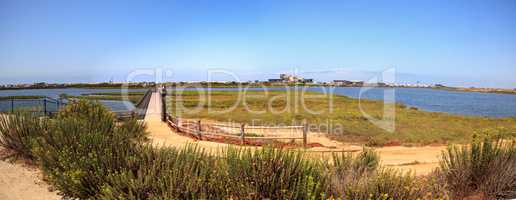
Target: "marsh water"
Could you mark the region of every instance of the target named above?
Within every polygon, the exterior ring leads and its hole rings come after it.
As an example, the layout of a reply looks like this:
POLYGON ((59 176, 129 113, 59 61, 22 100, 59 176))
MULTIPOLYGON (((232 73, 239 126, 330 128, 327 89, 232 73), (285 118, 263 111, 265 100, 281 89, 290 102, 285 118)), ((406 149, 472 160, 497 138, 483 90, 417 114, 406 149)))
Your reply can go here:
MULTIPOLYGON (((64 93, 69 95, 78 96, 83 94, 98 93, 104 93, 121 92, 121 89, 99 89, 77 88, 64 88, 60 89, 30 89, 8 90, 0 90, 0 97, 5 96, 45 96, 56 99, 59 98, 59 95, 64 93)), ((28 100, 20 100, 13 102, 7 100, 1 101, 0 99, 0 112, 10 110, 12 105, 17 106, 22 106, 26 107, 39 106, 41 105, 41 101, 28 100)), ((110 100, 100 100, 101 104, 102 103, 114 111, 128 111, 134 109, 133 103, 129 102, 110 100)), ((129 89, 128 92, 143 92, 147 91, 147 89, 129 89)), ((55 107, 55 105, 49 103, 50 107, 55 107)))
MULTIPOLYGON (((473 92, 466 92, 439 90, 426 88, 376 88, 340 87, 331 88, 327 87, 311 87, 305 89, 309 91, 327 92, 359 99, 366 99, 391 101, 391 98, 385 98, 385 95, 393 94, 395 102, 403 104, 423 110, 433 112, 443 112, 461 115, 497 117, 516 117, 516 95, 473 92)), ((103 93, 120 92, 120 89, 95 89, 73 88, 68 88, 64 89, 32 89, 10 90, 0 90, 0 96, 46 96, 56 98, 62 93, 73 95, 79 95, 91 93, 103 93)), ((133 105, 129 102, 115 101, 100 101, 104 104, 114 110, 118 111, 132 109, 126 105, 133 105)), ((251 88, 249 90, 285 90, 288 88, 251 88)), ((238 88, 211 88, 206 90, 238 90, 238 88)), ((4 107, 9 106, 7 101, 0 101, 0 110, 4 107)), ((145 92, 147 89, 130 89, 129 92, 145 92)))
MULTIPOLYGON (((368 91, 361 88, 334 88, 334 93, 355 98, 361 98, 379 100, 384 100, 384 94, 388 96, 391 90, 394 90, 394 97, 396 102, 423 110, 434 112, 444 112, 453 114, 479 116, 496 117, 512 117, 516 116, 516 95, 506 94, 471 92, 450 91, 425 88, 372 88, 368 91)), ((316 91, 320 91, 323 89, 317 88, 312 89, 316 91)))

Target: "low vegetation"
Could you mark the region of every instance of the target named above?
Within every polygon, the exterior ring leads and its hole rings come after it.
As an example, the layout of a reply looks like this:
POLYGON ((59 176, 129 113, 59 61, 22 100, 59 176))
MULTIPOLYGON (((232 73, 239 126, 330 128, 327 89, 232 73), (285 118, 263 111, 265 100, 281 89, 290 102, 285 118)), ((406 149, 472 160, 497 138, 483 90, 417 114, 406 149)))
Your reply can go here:
POLYGON ((48 130, 48 123, 46 123, 46 120, 41 121, 37 116, 29 114, 25 112, 19 112, 15 115, 0 115, 0 146, 13 151, 13 153, 7 157, 34 159, 32 150, 34 146, 35 139, 48 130))
POLYGON ((14 100, 19 99, 41 99, 45 97, 43 96, 37 96, 31 95, 33 96, 0 96, 0 100, 7 100, 16 99, 14 100))
POLYGON ((187 146, 183 148, 157 148, 146 144, 145 125, 135 120, 116 122, 112 113, 98 103, 87 101, 80 101, 75 104, 70 104, 60 111, 55 118, 43 118, 23 114, 4 116, 0 124, 0 145, 13 151, 17 155, 33 160, 40 165, 48 181, 64 195, 68 197, 82 199, 287 199, 325 199, 330 198, 353 199, 445 199, 480 194, 487 198, 515 198, 514 176, 516 157, 514 143, 485 140, 476 141, 469 146, 458 149, 453 147, 443 154, 440 169, 431 175, 419 177, 380 166, 378 154, 368 148, 356 155, 348 153, 336 153, 331 160, 322 160, 305 157, 303 152, 269 148, 262 148, 258 150, 233 148, 226 148, 222 154, 216 155, 193 146, 187 146))
POLYGON ((128 100, 135 104, 139 102, 142 97, 144 96, 145 92, 129 92, 126 94, 124 94, 120 92, 114 92, 110 93, 91 93, 85 94, 78 96, 69 96, 68 98, 84 99, 91 100, 112 100, 119 101, 128 100), (126 96, 123 95, 128 95, 126 96))
POLYGON ((473 92, 490 93, 505 94, 509 94, 516 95, 516 89, 508 89, 490 88, 469 88, 451 87, 442 86, 440 87, 433 87, 433 89, 447 90, 449 91, 468 92, 473 92))
POLYGON ((453 197, 460 199, 471 194, 480 194, 484 197, 490 199, 508 199, 516 197, 516 146, 514 141, 493 140, 490 136, 482 139, 477 139, 470 146, 455 147, 457 146, 450 147, 443 153, 440 169, 443 177, 449 188, 453 197))
POLYGON ((170 114, 188 118, 203 118, 227 122, 227 121, 267 126, 300 124, 306 119, 310 126, 310 131, 327 133, 334 139, 346 142, 354 142, 376 146, 380 146, 388 144, 421 145, 471 142, 473 134, 482 132, 482 130, 491 129, 498 132, 508 138, 514 138, 516 134, 516 118, 493 118, 462 116, 443 113, 429 112, 422 111, 397 104, 393 106, 395 113, 394 121, 395 132, 391 133, 373 124, 364 116, 363 112, 376 119, 382 119, 385 106, 383 102, 363 99, 359 101, 348 97, 311 92, 302 93, 291 90, 287 91, 247 91, 239 97, 238 91, 213 91, 209 92, 187 91, 179 91, 172 93, 168 97, 168 110, 170 114))
POLYGON ((285 83, 261 82, 255 83, 257 82, 236 82, 232 81, 234 82, 225 82, 227 83, 219 82, 200 82, 196 83, 184 82, 178 82, 166 83, 167 86, 178 88, 234 88, 247 87, 251 88, 272 87, 276 87, 281 88, 295 86, 323 86, 322 84, 308 83, 300 83, 302 82, 294 83, 285 83))

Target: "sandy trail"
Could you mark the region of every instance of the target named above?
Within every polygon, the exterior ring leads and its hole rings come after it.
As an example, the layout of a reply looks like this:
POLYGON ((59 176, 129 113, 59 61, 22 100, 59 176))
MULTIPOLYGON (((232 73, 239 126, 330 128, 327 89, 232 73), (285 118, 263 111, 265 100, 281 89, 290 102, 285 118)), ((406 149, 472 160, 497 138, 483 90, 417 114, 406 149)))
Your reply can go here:
MULTIPOLYGON (((411 171, 418 175, 423 175, 432 172, 438 165, 440 153, 447 147, 442 146, 405 147, 401 146, 394 146, 392 147, 383 147, 374 149, 380 154, 381 164, 399 169, 405 171, 411 171)), ((157 146, 167 146, 180 147, 189 144, 195 144, 202 148, 213 152, 219 151, 223 148, 231 145, 227 144, 207 141, 198 141, 188 137, 180 135, 173 130, 165 123, 161 121, 161 98, 158 93, 153 93, 149 105, 144 121, 146 122, 152 143, 157 146)), ((361 150, 362 146, 344 143, 330 139, 321 133, 309 133, 308 138, 308 142, 319 143, 330 148, 319 147, 309 149, 308 156, 317 157, 329 158, 333 151, 338 151, 361 150)), ((291 131, 286 131, 286 133, 274 133, 284 135, 299 134, 291 131)), ((259 133, 263 133, 259 130, 254 130, 259 133)), ((210 122, 216 121, 206 120, 210 122)))
MULTIPOLYGON (((21 160, 13 163, 0 160, 0 200, 45 200, 62 199, 62 197, 55 192, 49 191, 49 185, 42 180, 42 174, 41 170, 34 166, 25 163, 21 160)), ((2 147, 0 147, 0 157, 3 157, 8 152, 2 147)), ((6 115, 0 115, 1 118, 6 115)))
POLYGON ((149 136, 152 140, 152 144, 156 146, 166 146, 179 147, 183 146, 187 144, 196 144, 200 147, 206 148, 208 150, 216 150, 225 147, 229 146, 229 144, 218 143, 214 142, 204 141, 198 141, 191 138, 180 135, 172 131, 170 127, 165 123, 161 121, 161 113, 162 105, 161 98, 159 93, 153 93, 151 98, 149 104, 144 120, 147 126, 147 129, 150 134, 149 136))
POLYGON ((63 199, 55 191, 53 192, 49 191, 49 185, 42 180, 42 176, 41 171, 37 168, 33 166, 29 166, 20 162, 12 163, 4 161, 0 161, 0 200, 44 200, 63 199))

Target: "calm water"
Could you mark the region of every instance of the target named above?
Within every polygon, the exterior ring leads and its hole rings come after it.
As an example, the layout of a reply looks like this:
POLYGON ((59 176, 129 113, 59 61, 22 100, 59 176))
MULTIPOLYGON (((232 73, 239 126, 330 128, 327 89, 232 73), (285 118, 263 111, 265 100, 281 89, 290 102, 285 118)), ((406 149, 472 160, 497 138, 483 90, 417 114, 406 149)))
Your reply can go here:
MULTIPOLYGON (((354 98, 358 98, 378 100, 384 100, 384 94, 390 90, 394 90, 395 101, 412 107, 416 107, 422 110, 434 112, 444 112, 453 114, 477 116, 498 117, 512 117, 516 116, 516 95, 472 92, 462 92, 439 90, 423 88, 373 88, 367 91, 361 93, 362 88, 344 87, 329 88, 325 87, 313 87, 306 90, 310 91, 329 92, 354 98)), ((212 88, 209 90, 238 90, 235 88, 212 88)), ((267 90, 284 90, 287 88, 270 88, 267 90)), ((248 90, 264 90, 264 88, 251 88, 248 90)), ((186 89, 191 91, 191 88, 186 89)))
MULTIPOLYGON (((65 94, 77 96, 84 94, 93 93, 103 93, 120 92, 120 89, 96 89, 74 88, 64 88, 62 89, 34 89, 12 90, 0 90, 0 96, 47 96, 56 99, 59 97, 59 94, 65 93, 65 94)), ((112 109, 114 111, 125 111, 134 109, 134 105, 130 102, 107 100, 101 100, 100 102, 112 109)), ((15 106, 36 106, 40 104, 40 102, 30 101, 17 101, 15 106)), ((0 101, 0 111, 4 111, 11 108, 11 101, 0 101)), ((143 92, 147 91, 147 89, 129 89, 130 92, 143 92)), ((49 104, 50 106, 54 105, 49 104)))
MULTIPOLYGON (((394 88, 396 102, 400 103, 427 111, 436 112, 443 112, 455 114, 495 117, 511 117, 516 116, 516 95, 487 93, 471 92, 462 92, 439 90, 423 88, 394 88)), ((374 88, 361 94, 361 98, 369 99, 382 100, 385 92, 390 89, 374 88)), ((355 98, 359 98, 361 88, 334 88, 334 93, 355 98)), ((318 88, 313 88, 310 90, 319 91, 324 89, 318 88)))

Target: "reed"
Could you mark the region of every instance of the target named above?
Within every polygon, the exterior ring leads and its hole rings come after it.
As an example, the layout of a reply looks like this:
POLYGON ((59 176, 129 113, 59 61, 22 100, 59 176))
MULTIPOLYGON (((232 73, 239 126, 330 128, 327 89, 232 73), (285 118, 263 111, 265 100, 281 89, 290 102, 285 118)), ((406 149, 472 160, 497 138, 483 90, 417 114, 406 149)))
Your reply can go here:
POLYGON ((34 158, 33 156, 32 149, 34 145, 35 139, 39 136, 48 131, 48 124, 46 120, 42 120, 38 116, 25 112, 16 112, 18 113, 7 115, 0 115, 0 146, 5 148, 11 150, 12 153, 8 155, 3 159, 12 157, 16 158, 21 157, 30 159, 34 158))
POLYGON ((500 198, 516 198, 516 146, 514 141, 506 141, 489 137, 484 137, 473 142, 469 145, 459 147, 457 146, 451 146, 442 154, 442 158, 440 162, 440 168, 448 188, 455 199, 463 198, 472 194, 479 194, 489 199, 500 198))

